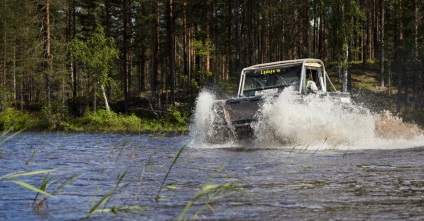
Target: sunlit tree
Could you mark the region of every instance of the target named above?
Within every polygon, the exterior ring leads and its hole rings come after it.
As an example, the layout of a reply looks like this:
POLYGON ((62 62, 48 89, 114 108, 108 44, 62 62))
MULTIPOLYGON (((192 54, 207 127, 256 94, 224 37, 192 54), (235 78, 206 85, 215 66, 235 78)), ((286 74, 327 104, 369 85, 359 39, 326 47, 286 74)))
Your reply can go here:
MULTIPOLYGON (((113 38, 109 37, 105 37, 104 31, 102 27, 98 26, 95 31, 86 41, 76 38, 72 41, 71 46, 71 52, 75 59, 81 61, 86 67, 89 74, 97 84, 99 84, 100 88, 105 104, 105 108, 109 111, 110 109, 104 86, 107 82, 109 80, 108 75, 111 65, 114 59, 118 58, 118 51, 115 46, 115 42, 113 38)), ((94 100, 93 108, 95 111, 96 107, 96 103, 94 100)), ((96 92, 94 89, 94 97, 96 97, 96 92)))

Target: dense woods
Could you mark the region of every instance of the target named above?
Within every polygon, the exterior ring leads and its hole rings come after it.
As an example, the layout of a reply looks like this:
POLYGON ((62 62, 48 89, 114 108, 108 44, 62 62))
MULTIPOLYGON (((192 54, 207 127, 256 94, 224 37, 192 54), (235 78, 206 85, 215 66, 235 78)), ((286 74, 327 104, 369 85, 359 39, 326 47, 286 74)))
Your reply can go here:
POLYGON ((0 98, 1 112, 11 107, 21 110, 43 110, 49 113, 58 113, 62 116, 81 116, 85 110, 109 109, 109 101, 114 112, 128 113, 144 99, 146 111, 165 111, 177 105, 185 98, 196 95, 197 90, 202 87, 236 79, 243 67, 264 62, 311 57, 337 63, 343 91, 350 91, 350 79, 349 64, 353 62, 375 62, 379 64, 379 86, 386 89, 387 93, 396 98, 398 112, 408 111, 406 107, 423 108, 424 23, 423 25, 424 1, 419 0, 194 0, 0 0, 1 61, 0 65, 1 77, 0 98))

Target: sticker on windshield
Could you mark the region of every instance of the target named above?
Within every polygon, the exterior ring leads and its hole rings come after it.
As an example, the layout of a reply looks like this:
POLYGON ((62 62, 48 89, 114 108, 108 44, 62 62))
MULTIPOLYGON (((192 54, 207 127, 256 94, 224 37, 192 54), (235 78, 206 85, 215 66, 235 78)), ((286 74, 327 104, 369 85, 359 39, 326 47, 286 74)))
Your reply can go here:
POLYGON ((259 91, 255 91, 255 96, 258 96, 266 94, 276 93, 278 92, 278 88, 271 88, 273 89, 268 89, 259 91))
POLYGON ((282 71, 279 69, 269 69, 267 70, 261 70, 260 73, 261 75, 265 75, 270 74, 280 73, 282 71))

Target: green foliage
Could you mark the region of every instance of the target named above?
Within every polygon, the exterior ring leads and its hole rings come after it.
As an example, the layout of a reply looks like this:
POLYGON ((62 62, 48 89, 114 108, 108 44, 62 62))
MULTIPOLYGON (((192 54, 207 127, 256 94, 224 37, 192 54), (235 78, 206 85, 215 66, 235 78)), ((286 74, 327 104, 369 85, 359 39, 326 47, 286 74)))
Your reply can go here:
POLYGON ((106 131, 110 130, 121 131, 140 131, 141 127, 141 119, 134 115, 127 116, 122 114, 104 110, 99 110, 95 112, 87 112, 81 120, 84 125, 85 129, 97 131, 95 130, 106 131))
POLYGON ((181 108, 174 106, 170 106, 168 112, 169 110, 169 114, 167 116, 167 120, 172 123, 175 123, 179 125, 183 125, 187 124, 190 120, 189 111, 189 109, 185 108, 181 108))
POLYGON ((192 44, 193 48, 197 51, 197 54, 203 56, 212 55, 213 52, 215 47, 211 39, 207 39, 203 42, 198 40, 194 40, 192 44))
MULTIPOLYGON (((330 46, 335 52, 341 61, 339 65, 343 67, 347 67, 349 63, 343 62, 347 57, 348 48, 353 46, 349 44, 354 40, 356 34, 361 33, 362 26, 361 22, 365 17, 364 12, 362 12, 359 6, 356 1, 350 0, 346 1, 342 0, 324 0, 323 5, 328 12, 325 19, 329 22, 329 29, 331 33, 329 36, 329 40, 330 46)), ((359 50, 359 48, 350 48, 352 51, 359 50)))
MULTIPOLYGON (((135 1, 125 13, 124 3, 117 1, 51 1, 51 52, 53 59, 51 74, 51 103, 58 103, 80 96, 87 100, 93 96, 93 84, 98 83, 108 89, 108 99, 122 100, 124 92, 123 85, 129 84, 129 95, 145 89, 148 94, 155 85, 158 92, 167 83, 169 46, 166 40, 171 30, 175 35, 175 45, 176 91, 182 90, 187 95, 201 88, 204 82, 218 83, 239 77, 240 69, 248 65, 280 59, 294 59, 312 55, 328 61, 345 60, 347 48, 354 53, 352 59, 360 59, 363 52, 367 58, 375 59, 380 49, 379 42, 385 42, 386 71, 390 71, 393 80, 402 79, 400 87, 405 88, 413 82, 418 83, 416 95, 422 93, 423 83, 413 69, 413 64, 423 60, 424 51, 422 22, 419 18, 424 8, 423 1, 388 1, 330 0, 308 1, 276 1, 194 1, 176 2, 173 14, 176 25, 169 26, 166 20, 169 12, 165 4, 155 4, 151 1, 135 1), (128 68, 134 72, 126 80, 121 73, 123 58, 115 59, 120 55, 129 54, 128 68), (386 15, 384 26, 378 24, 382 19, 381 15, 386 15), (124 33, 128 23, 133 24, 129 32, 124 33), (385 31, 385 38, 380 37, 382 26, 385 31), (416 59, 415 50, 420 50, 416 59), (156 84, 150 82, 154 76, 156 84), (69 19, 70 12, 74 19, 69 19)), ((45 61, 43 31, 45 26, 35 25, 43 23, 44 1, 34 1, 0 0, 0 33, 2 45, 0 103, 2 111, 12 105, 45 104, 46 84, 43 74, 45 61)), ((62 122, 60 117, 55 116, 40 122, 39 128, 55 128, 72 126, 62 122)), ((131 95, 128 103, 134 104, 131 95)), ((339 62, 345 67, 350 64, 339 62)))
POLYGON ((95 112, 90 111, 86 112, 84 116, 80 118, 70 118, 64 117, 59 113, 53 113, 49 114, 44 108, 40 111, 36 112, 23 112, 11 108, 0 114, 0 130, 8 130, 12 131, 27 130, 43 131, 44 130, 75 131, 106 131, 151 132, 168 132, 187 131, 190 120, 190 106, 178 107, 171 106, 168 111, 157 118, 153 118, 149 115, 141 118, 133 114, 127 115, 105 110, 99 110, 95 112))
POLYGON ((89 72, 93 74, 100 83, 101 84, 105 84, 108 78, 107 74, 110 68, 112 61, 117 58, 119 53, 115 46, 115 42, 113 38, 106 37, 103 29, 101 26, 98 26, 95 31, 86 41, 76 38, 71 42, 70 48, 71 52, 75 59, 79 60, 85 64, 89 70, 89 72))
POLYGON ((20 111, 12 108, 8 108, 5 112, 0 112, 0 130, 10 130, 14 131, 25 130, 38 130, 36 131, 45 130, 50 130, 67 129, 69 124, 70 123, 65 122, 60 113, 53 113, 49 114, 46 108, 42 108, 42 110, 37 112, 30 112, 20 111))
POLYGON ((7 129, 16 131, 25 129, 31 126, 33 122, 33 120, 30 114, 18 111, 14 109, 10 108, 9 108, 4 111, 5 112, 0 112, 0 130, 5 130, 7 129))
POLYGON ((38 122, 34 125, 35 127, 35 129, 42 130, 48 129, 52 129, 52 125, 54 125, 56 121, 57 118, 59 117, 57 113, 53 113, 50 111, 45 107, 43 107, 41 111, 35 114, 37 121, 38 122))
POLYGON ((191 79, 190 85, 192 85, 190 86, 196 90, 200 90, 201 86, 197 83, 195 79, 191 79))
POLYGON ((0 88, 0 112, 4 111, 5 110, 11 106, 13 102, 11 98, 12 96, 13 98, 13 94, 8 91, 7 92, 4 88, 0 88))

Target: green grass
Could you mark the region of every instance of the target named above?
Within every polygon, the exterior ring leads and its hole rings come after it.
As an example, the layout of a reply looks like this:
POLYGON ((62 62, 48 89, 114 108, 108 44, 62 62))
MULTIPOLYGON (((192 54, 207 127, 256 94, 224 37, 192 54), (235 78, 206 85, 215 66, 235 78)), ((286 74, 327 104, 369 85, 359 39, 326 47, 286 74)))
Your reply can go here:
POLYGON ((0 114, 0 131, 6 129, 13 131, 23 130, 34 131, 85 131, 106 132, 111 131, 134 132, 184 132, 188 130, 190 119, 190 111, 171 107, 169 111, 157 117, 146 116, 140 115, 138 116, 134 113, 126 115, 121 113, 116 113, 112 111, 100 110, 93 112, 86 112, 83 117, 60 117, 59 114, 53 114, 49 117, 46 112, 28 112, 20 111, 10 108, 0 114))
MULTIPOLYGON (((360 62, 354 62, 350 63, 350 70, 352 78, 352 91, 355 92, 361 90, 366 90, 374 92, 379 92, 377 91, 378 81, 378 72, 379 70, 376 62, 368 61, 365 65, 360 62)), ((338 81, 338 68, 337 63, 333 62, 328 65, 326 69, 332 81, 338 89, 342 87, 338 81)))

